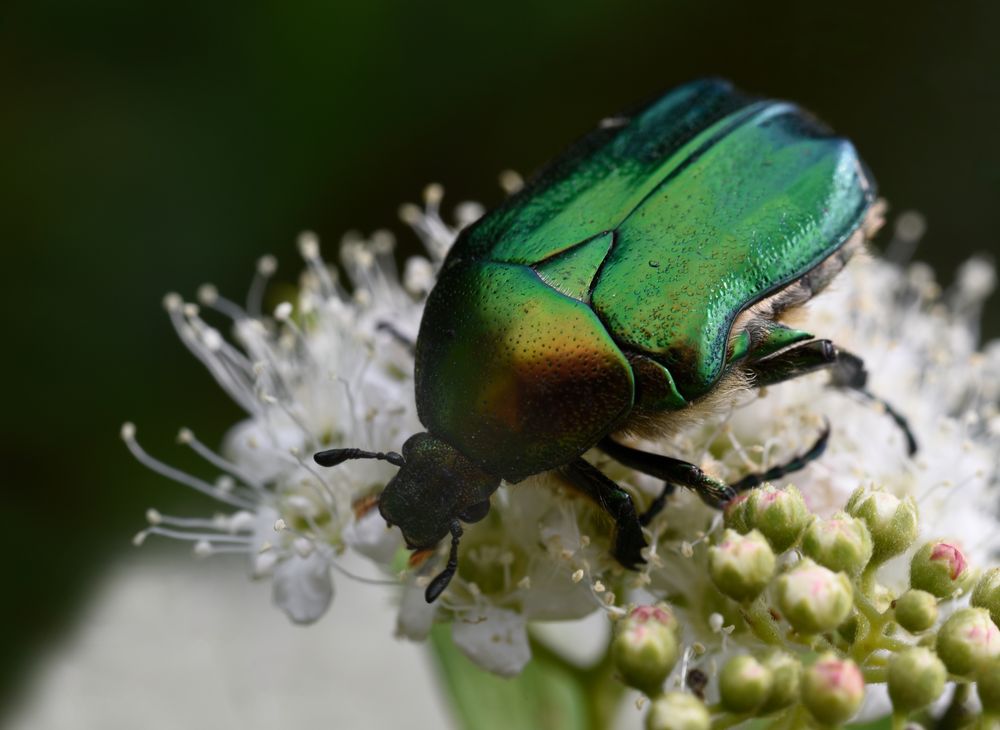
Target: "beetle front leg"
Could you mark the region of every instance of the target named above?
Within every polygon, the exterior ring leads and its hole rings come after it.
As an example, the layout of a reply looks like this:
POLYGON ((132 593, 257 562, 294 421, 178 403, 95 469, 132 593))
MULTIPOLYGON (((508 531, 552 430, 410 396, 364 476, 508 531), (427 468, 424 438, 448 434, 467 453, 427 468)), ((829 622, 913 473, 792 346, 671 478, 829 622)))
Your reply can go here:
POLYGON ((613 518, 616 524, 616 532, 612 554, 625 568, 636 569, 645 562, 640 551, 647 546, 640 522, 630 495, 616 483, 587 461, 577 458, 560 469, 560 473, 577 489, 592 499, 613 518))

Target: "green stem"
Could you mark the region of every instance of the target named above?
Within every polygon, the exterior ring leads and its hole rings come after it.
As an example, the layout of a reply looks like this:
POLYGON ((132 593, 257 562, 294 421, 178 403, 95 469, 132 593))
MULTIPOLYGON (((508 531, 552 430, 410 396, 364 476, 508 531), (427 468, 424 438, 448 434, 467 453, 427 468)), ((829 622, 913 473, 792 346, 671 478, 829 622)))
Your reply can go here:
POLYGON ((711 725, 712 730, 723 730, 726 728, 733 727, 749 719, 753 715, 724 713, 712 718, 711 725))
POLYGON ((573 678, 576 683, 583 688, 583 692, 586 702, 586 715, 589 730, 606 730, 612 727, 617 708, 625 689, 621 682, 615 679, 612 654, 610 650, 610 640, 600 660, 590 667, 581 667, 570 661, 529 632, 529 640, 532 652, 532 656, 554 665, 573 678))
POLYGON ((763 642, 770 645, 781 647, 786 645, 776 623, 770 613, 764 597, 760 596, 752 602, 743 604, 741 608, 741 613, 746 623, 754 635, 763 642))

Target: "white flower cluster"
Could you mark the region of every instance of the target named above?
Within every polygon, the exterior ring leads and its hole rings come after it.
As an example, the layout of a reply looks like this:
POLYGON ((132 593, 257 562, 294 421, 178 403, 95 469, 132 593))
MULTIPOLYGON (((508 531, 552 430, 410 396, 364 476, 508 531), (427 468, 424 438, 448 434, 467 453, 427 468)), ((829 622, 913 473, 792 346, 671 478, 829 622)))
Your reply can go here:
MULTIPOLYGON (((343 571, 338 556, 350 549, 377 563, 386 581, 401 584, 399 633, 424 639, 435 621, 452 620, 454 642, 477 664, 503 675, 517 674, 529 659, 528 622, 579 618, 600 609, 617 618, 634 602, 672 601, 685 624, 686 657, 724 650, 729 637, 710 596, 715 596, 706 569, 707 537, 721 525, 720 515, 681 489, 649 527, 648 563, 641 572, 626 571, 610 557, 611 523, 594 505, 548 473, 497 491, 487 520, 468 527, 461 544, 459 572, 439 601, 426 605, 422 589, 442 565, 447 544, 434 555, 406 556, 398 530, 388 530, 374 505, 395 467, 374 460, 350 461, 330 470, 315 467, 310 456, 324 448, 355 447, 377 451, 397 450, 408 436, 422 430, 415 413, 411 348, 435 270, 460 229, 481 214, 480 207, 466 203, 456 210, 456 226, 446 224, 439 213, 441 188, 429 187, 423 208, 405 206, 401 215, 424 240, 429 258, 411 258, 398 278, 390 233, 344 240, 341 260, 350 285, 343 287, 321 257, 315 236, 303 234, 299 246, 307 265, 295 298, 262 315, 261 304, 275 260, 262 258, 245 308, 224 299, 210 286, 199 291, 200 307, 170 294, 165 304, 182 340, 248 415, 233 427, 217 455, 185 430, 179 438, 223 474, 212 482, 179 472, 145 454, 127 423, 122 434, 132 452, 150 468, 218 499, 231 511, 209 519, 171 517, 153 511, 137 543, 152 533, 194 541, 196 554, 241 551, 250 556, 254 576, 272 578, 274 600, 295 622, 312 622, 323 614, 333 597, 332 571, 343 571), (203 320, 201 306, 232 318, 232 343, 203 320)), ((978 348, 978 316, 993 285, 993 268, 979 260, 967 263, 952 288, 942 291, 926 266, 903 267, 859 256, 795 324, 866 358, 872 391, 904 413, 922 448, 915 458, 908 458, 902 432, 877 404, 830 387, 823 373, 740 395, 730 409, 687 428, 671 439, 639 446, 693 462, 728 482, 783 462, 809 448, 828 421, 833 430, 825 456, 784 480, 796 483, 813 513, 833 513, 859 485, 878 485, 895 494, 916 498, 928 537, 954 537, 971 560, 984 565, 1000 545, 996 509, 997 446, 1000 433, 1000 342, 978 348)), ((587 456, 647 506, 663 486, 594 452, 587 456)))

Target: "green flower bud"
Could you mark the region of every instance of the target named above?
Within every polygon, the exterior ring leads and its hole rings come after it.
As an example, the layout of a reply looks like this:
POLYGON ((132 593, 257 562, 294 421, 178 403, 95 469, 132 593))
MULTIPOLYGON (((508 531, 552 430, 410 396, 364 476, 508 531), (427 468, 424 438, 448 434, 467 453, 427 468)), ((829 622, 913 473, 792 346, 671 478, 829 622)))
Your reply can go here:
POLYGON ((895 603, 895 618, 901 627, 912 633, 917 633, 925 631, 930 628, 936 623, 938 616, 937 599, 931 594, 922 590, 912 589, 905 592, 895 603))
POLYGON ((751 528, 748 523, 747 518, 747 509, 748 500, 753 491, 740 493, 724 505, 724 526, 741 534, 746 534, 751 528))
POLYGON ((983 667, 992 659, 1000 656, 1000 630, 991 620, 988 612, 981 608, 966 608, 955 612, 945 621, 937 635, 936 648, 937 654, 951 673, 961 676, 970 676, 983 667))
POLYGON ((772 674, 772 685, 771 690, 757 714, 763 716, 787 707, 798 701, 800 689, 800 678, 802 667, 798 659, 782 651, 776 650, 770 652, 763 658, 762 663, 772 674))
POLYGON ((840 725, 852 717, 857 711, 864 697, 865 686, 862 675, 857 665, 852 660, 842 660, 831 653, 822 656, 804 671, 802 679, 801 696, 802 703, 813 717, 822 724, 831 725, 840 725))
POLYGON ((910 570, 911 587, 926 591, 940 598, 952 596, 959 590, 966 592, 971 586, 974 579, 974 572, 970 567, 963 553, 952 543, 941 541, 933 541, 922 546, 913 557, 910 570))
POLYGON ((872 562, 880 564, 906 550, 918 536, 918 513, 916 504, 910 495, 902 500, 884 491, 870 491, 860 487, 851 496, 845 508, 847 513, 864 521, 868 528, 873 542, 872 562))
POLYGON ((746 713, 754 710, 764 703, 771 691, 773 680, 771 671, 750 655, 738 655, 728 660, 719 675, 719 687, 721 704, 727 711, 739 714, 746 713))
POLYGON ((774 553, 764 536, 755 529, 746 535, 741 535, 733 530, 726 529, 718 545, 709 548, 709 573, 717 588, 725 595, 738 601, 753 599, 761 593, 774 575, 776 562, 774 553))
POLYGON ((711 723, 709 712, 704 703, 691 694, 676 692, 670 692, 652 702, 645 719, 645 730, 709 730, 711 723))
POLYGON ((994 567, 984 573, 973 590, 970 605, 988 610, 994 623, 1000 626, 1000 567, 994 567))
POLYGON ((1000 659, 993 659, 984 666, 980 671, 977 678, 977 693, 985 711, 989 713, 1000 714, 1000 659))
POLYGON ((798 489, 793 486, 780 490, 768 484, 750 492, 745 509, 746 521, 749 527, 758 529, 768 540, 775 552, 782 553, 796 542, 812 517, 798 489))
POLYGON ((842 512, 826 520, 816 520, 807 529, 803 537, 802 548, 804 554, 833 571, 842 571, 850 575, 858 575, 871 559, 873 548, 872 538, 868 529, 864 522, 842 512))
POLYGON ((663 606, 638 606, 629 615, 620 621, 611 649, 615 666, 624 683, 649 695, 657 694, 679 658, 679 647, 676 632, 677 623, 671 612, 663 606))
POLYGON ((853 587, 846 574, 833 572, 805 558, 791 570, 778 578, 775 589, 777 602, 783 615, 798 632, 806 634, 822 633, 836 628, 847 619, 853 604, 853 587))
POLYGON ((947 672, 943 663, 931 650, 921 647, 912 647, 892 656, 889 662, 887 679, 889 695, 896 710, 907 713, 923 708, 935 701, 943 693, 947 677, 947 672))

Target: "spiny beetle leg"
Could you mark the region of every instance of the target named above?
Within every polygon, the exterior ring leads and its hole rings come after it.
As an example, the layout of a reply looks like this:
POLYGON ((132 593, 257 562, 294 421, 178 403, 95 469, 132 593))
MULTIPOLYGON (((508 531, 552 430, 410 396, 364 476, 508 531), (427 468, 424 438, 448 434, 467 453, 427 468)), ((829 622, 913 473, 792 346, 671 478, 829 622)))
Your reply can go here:
POLYGON ((918 449, 917 441, 905 417, 883 399, 870 392, 867 388, 868 375, 862 359, 856 355, 838 347, 828 340, 811 340, 787 348, 773 355, 749 363, 745 366, 753 376, 753 382, 756 387, 763 387, 789 380, 825 368, 831 371, 831 386, 856 392, 868 401, 879 404, 902 431, 906 441, 908 454, 912 457, 918 449))
POLYGON ((822 455, 826 448, 830 434, 830 427, 827 421, 822 431, 814 443, 806 452, 796 455, 783 464, 773 466, 763 472, 748 475, 731 485, 735 493, 741 493, 760 486, 764 483, 776 480, 791 473, 802 469, 808 464, 822 455))
POLYGON ((663 506, 667 497, 672 493, 677 484, 694 490, 704 502, 713 507, 720 507, 735 496, 735 491, 726 484, 707 475, 696 465, 664 455, 650 453, 628 447, 621 444, 609 437, 604 437, 597 446, 614 459, 624 465, 651 476, 662 479, 666 482, 663 492, 643 515, 644 524, 649 522, 663 506))
POLYGON ((583 459, 578 458, 561 468, 560 472, 574 487, 592 499, 613 518, 616 524, 615 542, 612 551, 613 556, 626 568, 635 569, 645 561, 640 552, 647 544, 630 495, 617 484, 598 469, 583 459))

